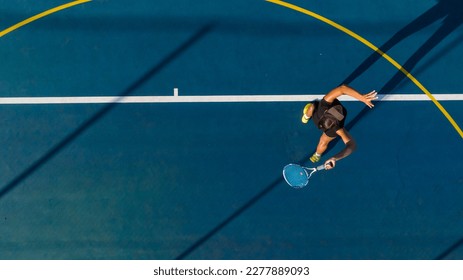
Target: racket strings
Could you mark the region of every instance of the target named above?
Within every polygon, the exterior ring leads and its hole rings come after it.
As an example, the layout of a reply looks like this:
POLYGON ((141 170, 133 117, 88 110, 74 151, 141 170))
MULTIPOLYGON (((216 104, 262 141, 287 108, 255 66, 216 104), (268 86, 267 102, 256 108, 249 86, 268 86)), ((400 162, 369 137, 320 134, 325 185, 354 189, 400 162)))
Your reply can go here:
POLYGON ((283 168, 283 176, 287 183, 292 187, 297 188, 301 188, 307 185, 312 174, 318 170, 315 168, 309 168, 305 167, 295 164, 289 164, 283 168))
POLYGON ((283 176, 285 180, 291 187, 296 188, 302 188, 308 185, 309 180, 314 173, 320 170, 326 169, 323 164, 315 168, 310 168, 306 167, 296 164, 287 164, 283 169, 283 176))

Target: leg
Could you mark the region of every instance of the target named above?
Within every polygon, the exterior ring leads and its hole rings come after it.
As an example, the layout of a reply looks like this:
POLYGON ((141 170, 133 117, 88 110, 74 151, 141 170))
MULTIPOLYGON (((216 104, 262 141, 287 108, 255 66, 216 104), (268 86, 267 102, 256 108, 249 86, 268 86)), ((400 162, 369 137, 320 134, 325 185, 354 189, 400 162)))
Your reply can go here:
POLYGON ((324 133, 323 133, 320 138, 319 142, 317 146, 316 153, 320 155, 321 155, 325 152, 327 148, 329 143, 336 138, 329 137, 324 133))

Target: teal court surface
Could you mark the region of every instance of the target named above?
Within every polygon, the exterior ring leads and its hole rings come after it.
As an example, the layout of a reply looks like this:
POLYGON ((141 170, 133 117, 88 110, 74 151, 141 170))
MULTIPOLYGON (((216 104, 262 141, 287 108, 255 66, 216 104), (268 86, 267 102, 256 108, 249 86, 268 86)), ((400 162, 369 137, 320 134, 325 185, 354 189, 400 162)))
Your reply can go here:
MULTIPOLYGON (((294 0, 282 1, 244 0, 226 1, 186 0, 124 1, 35 1, 2 1, 0 16, 0 115, 2 120, 0 162, 0 259, 304 259, 463 259, 463 85, 462 81, 463 57, 463 4, 457 0, 325 1, 294 0), (376 89, 381 97, 370 110, 363 103, 344 99, 348 114, 346 124, 359 148, 330 171, 316 172, 305 189, 292 189, 282 180, 282 167, 291 162, 312 166, 308 159, 317 145, 320 134, 313 124, 303 125, 300 120, 303 105, 345 82, 363 93, 376 89)), ((342 142, 334 142, 322 161, 344 148, 342 142)))

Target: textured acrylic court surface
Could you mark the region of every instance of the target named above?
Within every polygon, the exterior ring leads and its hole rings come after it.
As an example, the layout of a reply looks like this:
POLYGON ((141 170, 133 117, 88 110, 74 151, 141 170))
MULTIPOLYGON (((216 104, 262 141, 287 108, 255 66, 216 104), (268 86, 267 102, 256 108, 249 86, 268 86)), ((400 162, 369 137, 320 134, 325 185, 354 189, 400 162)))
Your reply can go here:
MULTIPOLYGON (((351 133, 358 142, 357 152, 339 163, 333 171, 316 173, 307 189, 293 190, 282 181, 281 170, 289 162, 306 162, 318 142, 319 132, 313 127, 300 124, 300 112, 305 103, 245 103, 42 105, 0 105, 2 124, 0 143, 0 259, 429 259, 463 259, 463 140, 436 107, 429 101, 414 102, 382 102, 366 114, 362 103, 346 102, 351 133)), ((176 86, 182 95, 265 94, 322 94, 344 81, 363 92, 375 89, 383 93, 420 94, 420 90, 407 79, 395 76, 397 69, 384 59, 368 59, 373 52, 351 37, 306 15, 260 0, 211 1, 163 0, 147 1, 95 0, 53 14, 25 26, 0 38, 0 97, 170 95, 176 86)), ((375 1, 313 1, 291 0, 296 4, 326 17, 350 29, 380 47, 407 69, 432 93, 462 93, 463 42, 462 5, 459 1, 411 0, 375 1)), ((22 0, 18 1, 0 1, 0 29, 5 29, 27 18, 67 2, 22 0)), ((462 101, 441 102, 458 124, 463 125, 462 101)), ((332 155, 343 146, 338 142, 326 156, 332 155)))

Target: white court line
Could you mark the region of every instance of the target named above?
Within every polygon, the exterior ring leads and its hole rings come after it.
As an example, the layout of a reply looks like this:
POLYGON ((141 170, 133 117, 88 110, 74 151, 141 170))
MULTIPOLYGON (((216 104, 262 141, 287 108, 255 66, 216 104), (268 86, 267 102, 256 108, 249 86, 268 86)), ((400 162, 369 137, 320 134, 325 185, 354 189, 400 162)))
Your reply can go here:
MULTIPOLYGON (((123 97, 119 96, 82 96, 60 97, 0 97, 0 105, 12 105, 69 104, 93 104, 116 103, 213 103, 268 102, 305 102, 317 99, 321 99, 324 95, 320 94, 310 95, 212 95, 190 96, 181 96, 177 95, 171 96, 127 96, 123 97)), ((425 94, 392 94, 390 95, 378 95, 378 101, 431 101, 425 94)), ((433 96, 440 101, 463 101, 463 94, 434 94, 433 96)), ((342 96, 338 99, 342 101, 354 101, 357 99, 347 96, 342 96)))

